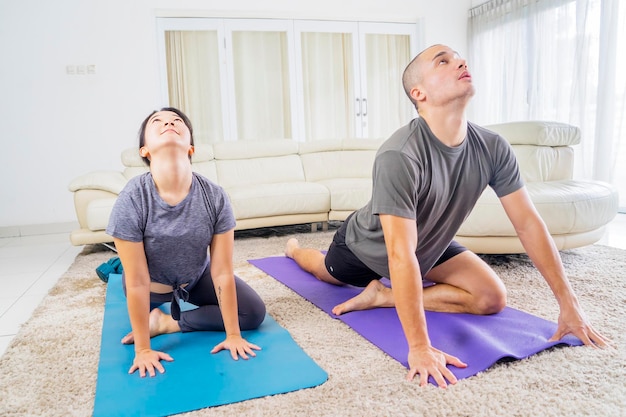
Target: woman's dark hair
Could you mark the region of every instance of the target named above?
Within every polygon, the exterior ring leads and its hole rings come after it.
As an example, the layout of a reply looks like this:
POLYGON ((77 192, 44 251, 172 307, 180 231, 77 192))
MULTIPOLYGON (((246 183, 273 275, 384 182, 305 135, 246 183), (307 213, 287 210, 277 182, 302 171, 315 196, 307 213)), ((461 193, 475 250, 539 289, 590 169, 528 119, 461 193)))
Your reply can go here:
MULTIPOLYGON (((167 111, 175 113, 182 119, 184 123, 188 128, 190 132, 190 142, 191 146, 194 146, 193 130, 191 122, 187 116, 180 110, 176 108, 170 107, 164 107, 157 111, 156 110, 149 114, 144 120, 141 125, 139 133, 139 150, 145 145, 145 132, 148 121, 154 114, 160 111, 167 111)), ((147 165, 150 166, 150 160, 146 157, 141 157, 147 165)), ((191 161, 191 154, 189 157, 191 161)))

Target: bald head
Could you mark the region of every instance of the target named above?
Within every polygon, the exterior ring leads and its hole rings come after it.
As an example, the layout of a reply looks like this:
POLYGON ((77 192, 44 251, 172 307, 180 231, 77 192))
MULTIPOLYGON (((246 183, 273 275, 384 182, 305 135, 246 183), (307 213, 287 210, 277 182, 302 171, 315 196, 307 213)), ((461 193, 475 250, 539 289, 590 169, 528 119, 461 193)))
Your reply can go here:
POLYGON ((442 45, 437 44, 429 47, 420 52, 412 61, 408 64, 403 73, 402 80, 404 90, 408 97, 417 109, 417 102, 411 95, 411 91, 415 86, 421 82, 422 75, 421 68, 422 55, 427 51, 432 48, 442 46, 442 45))

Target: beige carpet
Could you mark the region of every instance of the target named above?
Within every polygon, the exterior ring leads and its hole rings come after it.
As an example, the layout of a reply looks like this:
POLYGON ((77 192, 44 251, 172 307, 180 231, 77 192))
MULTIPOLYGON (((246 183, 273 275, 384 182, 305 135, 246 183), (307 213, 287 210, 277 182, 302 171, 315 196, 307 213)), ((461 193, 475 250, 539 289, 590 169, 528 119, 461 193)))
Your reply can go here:
MULTIPOLYGON (((626 340, 624 336, 626 304, 626 252, 611 247, 595 246, 562 252, 562 256, 573 286, 592 323, 618 345, 617 349, 601 350, 581 347, 556 349, 538 354, 526 360, 496 365, 489 370, 445 390, 430 386, 420 389, 416 383, 404 381, 406 369, 340 322, 329 317, 282 285, 247 263, 246 259, 282 254, 287 234, 298 232, 302 244, 323 249, 327 247, 333 232, 307 233, 303 227, 237 235, 235 265, 237 274, 251 284, 266 301, 269 312, 329 375, 329 380, 318 387, 184 414, 196 416, 581 416, 626 416, 626 340)), ((95 274, 95 268, 115 254, 93 246, 87 246, 21 329, 0 361, 0 416, 87 416, 92 413, 96 381, 105 286, 95 274)), ((524 256, 496 256, 486 258, 501 275, 509 289, 509 305, 554 321, 559 309, 544 281, 524 256)))

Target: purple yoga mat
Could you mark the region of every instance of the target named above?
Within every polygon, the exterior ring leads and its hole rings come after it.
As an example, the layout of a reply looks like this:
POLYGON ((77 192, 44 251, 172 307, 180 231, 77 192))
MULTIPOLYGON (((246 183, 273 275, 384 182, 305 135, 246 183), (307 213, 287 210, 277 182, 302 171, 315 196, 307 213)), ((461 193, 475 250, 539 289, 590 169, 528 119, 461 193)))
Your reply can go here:
MULTIPOLYGON (((430 339, 433 346, 449 354, 456 356, 468 365, 466 369, 447 366, 458 379, 467 378, 485 370, 500 360, 519 360, 554 346, 561 345, 577 346, 583 344, 577 337, 569 335, 559 341, 550 342, 549 338, 553 335, 557 327, 555 323, 512 308, 506 307, 501 313, 487 316, 465 314, 426 312, 426 317, 430 339)), ((271 257, 249 261, 250 263, 287 286, 334 318, 341 320, 372 343, 408 368, 407 356, 408 348, 395 308, 381 308, 347 313, 340 316, 335 315, 330 311, 334 306, 358 294, 363 289, 350 286, 339 287, 319 281, 310 274, 302 270, 292 259, 285 257, 271 257)), ((431 377, 430 382, 435 383, 431 377)))

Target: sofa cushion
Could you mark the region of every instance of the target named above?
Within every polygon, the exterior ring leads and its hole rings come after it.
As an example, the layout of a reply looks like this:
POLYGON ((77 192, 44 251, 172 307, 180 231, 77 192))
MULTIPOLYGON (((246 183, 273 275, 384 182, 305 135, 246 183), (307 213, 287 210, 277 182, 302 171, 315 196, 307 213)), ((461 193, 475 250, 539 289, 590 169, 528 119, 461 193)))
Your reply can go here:
POLYGON ((282 139, 270 139, 272 140, 254 141, 230 141, 214 143, 213 148, 214 158, 218 160, 226 160, 249 159, 290 155, 295 155, 298 151, 298 143, 292 140, 282 139))
POLYGON ((212 160, 212 161, 193 162, 192 166, 192 170, 205 177, 212 181, 212 182, 216 183, 218 182, 217 173, 216 162, 212 160))
POLYGON ((116 198, 105 198, 91 201, 87 206, 87 225, 88 229, 94 231, 103 230, 107 227, 112 210, 116 200, 116 198))
POLYGON ((300 154, 314 153, 318 152, 337 151, 364 150, 377 151, 380 146, 385 140, 378 139, 358 138, 354 138, 350 139, 345 139, 339 140, 335 139, 327 140, 313 140, 299 143, 298 152, 300 154))
POLYGON ((89 189, 94 190, 101 190, 117 194, 119 194, 126 184, 128 179, 118 171, 107 171, 101 170, 84 174, 72 180, 69 186, 69 190, 73 192, 89 189))
POLYGON ((195 151, 192 157, 192 169, 215 183, 217 183, 217 172, 215 164, 213 146, 204 144, 206 145, 195 145, 195 151))
POLYGON ((318 183, 324 185, 330 191, 330 209, 333 211, 353 211, 364 206, 371 199, 372 185, 372 180, 369 178, 339 178, 320 181, 318 183))
POLYGON ((309 213, 327 213, 330 208, 330 195, 327 189, 321 184, 301 182, 289 182, 285 183, 258 184, 253 186, 242 186, 226 188, 236 219, 243 219, 309 213))
POLYGON ((294 182, 304 182, 304 174, 300 159, 297 154, 298 143, 288 140, 270 140, 261 142, 238 141, 234 142, 224 142, 213 144, 216 161, 217 177, 219 184, 227 190, 236 187, 244 187, 256 185, 275 184, 294 182))
POLYGON ((367 139, 359 140, 327 141, 313 141, 300 144, 299 152, 305 175, 307 181, 319 181, 338 178, 366 178, 371 179, 373 162, 377 151, 383 141, 367 139))
MULTIPOLYGON (((532 200, 552 235, 587 232, 604 226, 614 218, 618 204, 617 195, 611 185, 598 181, 567 180, 543 182, 528 183, 527 188, 532 200)), ((458 231, 457 235, 466 236, 516 236, 515 231, 506 214, 499 200, 492 189, 488 187, 480 197, 474 209, 458 231)))
POLYGON ((276 184, 294 182, 301 183, 305 182, 304 174, 300 158, 296 155, 287 155, 281 156, 245 159, 223 160, 216 160, 217 175, 220 185, 226 189, 256 185, 276 184))
POLYGON ((138 148, 128 148, 123 150, 121 154, 121 160, 122 164, 126 167, 145 167, 146 165, 142 157, 140 156, 138 148))
POLYGON ((121 154, 121 161, 124 166, 123 175, 128 180, 136 176, 144 173, 149 171, 149 168, 141 157, 137 148, 126 148, 121 154))
POLYGON ((570 147, 552 147, 528 145, 511 145, 518 161, 520 171, 525 182, 538 182, 564 180, 569 180, 573 178, 574 155, 574 150, 570 147))
POLYGON ((371 179, 373 162, 375 157, 375 151, 353 150, 355 151, 334 151, 303 154, 300 156, 305 175, 307 181, 318 181, 336 178, 367 178, 371 179))
POLYGON ((581 139, 581 133, 578 127, 563 123, 546 121, 520 121, 489 125, 484 127, 503 136, 510 144, 515 145, 562 146, 569 146, 579 144, 581 139))

